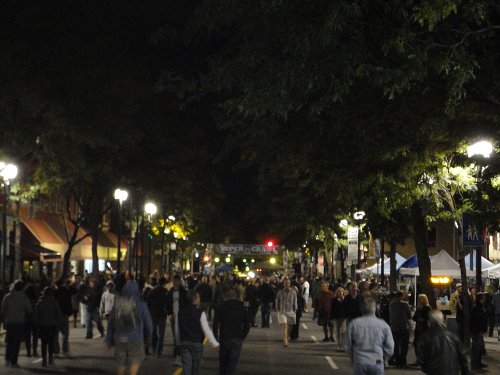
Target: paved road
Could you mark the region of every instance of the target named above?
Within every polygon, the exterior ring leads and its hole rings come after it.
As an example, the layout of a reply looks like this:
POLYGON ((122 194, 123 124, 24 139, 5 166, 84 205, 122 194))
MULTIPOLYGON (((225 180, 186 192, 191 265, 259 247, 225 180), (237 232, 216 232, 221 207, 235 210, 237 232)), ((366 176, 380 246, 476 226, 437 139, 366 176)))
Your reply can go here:
MULTIPOLYGON (((271 329, 253 328, 245 342, 238 369, 238 375, 277 375, 304 374, 313 373, 317 375, 332 375, 351 374, 352 370, 347 356, 343 353, 337 353, 335 344, 320 342, 323 337, 322 330, 311 319, 311 314, 307 313, 304 318, 299 340, 293 343, 287 348, 283 347, 280 340, 280 332, 275 317, 271 329)), ((85 332, 82 328, 71 329, 70 347, 72 355, 68 357, 58 357, 54 366, 47 368, 41 368, 41 358, 27 358, 23 345, 19 362, 21 369, 6 368, 0 363, 0 374, 4 375, 19 374, 40 374, 59 373, 97 375, 115 373, 115 365, 113 357, 113 351, 107 351, 101 339, 84 340, 85 332)), ((167 375, 175 373, 176 368, 172 366, 172 333, 167 329, 165 357, 160 359, 148 357, 141 368, 140 375, 150 374, 167 375)), ((484 359, 489 366, 487 371, 477 372, 481 374, 500 374, 500 343, 495 339, 486 339, 488 355, 484 359)), ((201 375, 218 375, 217 351, 206 345, 201 375)), ((423 373, 417 369, 411 369, 403 370, 390 368, 386 370, 386 374, 393 375, 418 375, 423 373)), ((414 350, 410 347, 409 363, 414 361, 414 350)), ((0 346, 0 355, 4 357, 5 347, 3 342, 0 346)))

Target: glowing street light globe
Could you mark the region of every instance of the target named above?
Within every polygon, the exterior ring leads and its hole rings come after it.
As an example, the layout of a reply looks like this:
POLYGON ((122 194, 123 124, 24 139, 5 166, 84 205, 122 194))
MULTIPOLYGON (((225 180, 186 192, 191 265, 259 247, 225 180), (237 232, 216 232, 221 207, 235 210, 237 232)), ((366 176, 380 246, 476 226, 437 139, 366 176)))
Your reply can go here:
POLYGON ((128 192, 126 190, 122 190, 118 188, 119 189, 116 189, 114 193, 114 197, 115 199, 120 201, 120 203, 121 203, 127 200, 128 196, 128 192))
POLYGON ((146 202, 144 209, 145 207, 145 213, 149 215, 155 215, 157 212, 157 207, 154 203, 148 202, 147 204, 146 202))
POLYGON ((270 263, 272 264, 276 264, 276 258, 272 257, 271 259, 270 257, 270 263))
POLYGON ((365 212, 363 211, 357 211, 359 212, 355 212, 353 216, 355 220, 362 220, 365 216, 365 212))
POLYGON ((5 181, 9 181, 14 179, 16 178, 18 173, 18 169, 16 165, 12 164, 10 164, 0 163, 0 175, 5 181))
POLYGON ((486 141, 480 141, 476 143, 467 147, 467 153, 469 158, 476 155, 481 155, 486 158, 489 158, 491 154, 493 151, 493 146, 490 142, 486 141))

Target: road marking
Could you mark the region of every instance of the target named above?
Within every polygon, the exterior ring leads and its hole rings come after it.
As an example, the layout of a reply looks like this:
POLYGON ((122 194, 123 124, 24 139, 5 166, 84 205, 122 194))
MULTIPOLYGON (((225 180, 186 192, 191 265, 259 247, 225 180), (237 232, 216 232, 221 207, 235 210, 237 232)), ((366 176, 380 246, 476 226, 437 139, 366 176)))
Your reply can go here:
POLYGON ((308 329, 307 325, 303 323, 302 326, 306 331, 308 329))
POLYGON ((329 364, 332 368, 332 369, 337 370, 338 370, 338 367, 337 366, 330 356, 325 356, 325 358, 329 364))
POLYGON ((175 370, 174 371, 172 375, 178 375, 182 374, 183 370, 183 368, 181 367, 179 367, 175 370))
POLYGON ((34 364, 42 362, 42 358, 35 360, 31 363, 34 364))
POLYGON ((318 343, 318 341, 316 337, 315 336, 311 336, 311 339, 316 343, 318 343))

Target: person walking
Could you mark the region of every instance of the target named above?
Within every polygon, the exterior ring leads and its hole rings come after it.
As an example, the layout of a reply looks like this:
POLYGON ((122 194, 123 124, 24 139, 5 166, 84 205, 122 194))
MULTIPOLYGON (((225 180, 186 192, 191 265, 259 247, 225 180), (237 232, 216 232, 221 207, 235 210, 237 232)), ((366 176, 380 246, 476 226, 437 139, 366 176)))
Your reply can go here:
POLYGON ((178 314, 178 320, 180 343, 180 350, 182 361, 183 375, 198 375, 200 371, 201 362, 203 354, 203 341, 206 336, 213 348, 218 348, 219 344, 210 328, 205 312, 198 308, 200 301, 199 293, 194 292, 189 292, 187 296, 187 302, 185 306, 181 308, 178 314))
POLYGON ((151 343, 152 327, 152 321, 147 307, 145 303, 142 299, 139 287, 135 280, 128 280, 115 297, 114 304, 109 316, 108 324, 105 339, 105 343, 108 348, 115 347, 115 359, 118 366, 117 375, 125 375, 128 367, 130 375, 136 375, 145 356, 144 346, 148 347, 151 343))
POLYGON ((161 277, 158 281, 158 285, 152 289, 147 298, 147 304, 151 314, 153 327, 152 340, 152 354, 159 358, 161 357, 163 350, 167 316, 167 296, 168 292, 166 288, 167 281, 165 277, 161 277))
POLYGON ((294 289, 290 288, 290 281, 287 277, 283 281, 283 288, 278 291, 276 299, 277 316, 278 322, 281 325, 283 342, 284 347, 288 347, 288 339, 290 335, 290 331, 292 327, 296 321, 296 310, 298 309, 297 302, 297 295, 294 289))
POLYGON ((258 291, 255 280, 251 279, 248 283, 245 288, 244 299, 245 305, 248 311, 252 327, 257 327, 256 322, 256 315, 258 310, 259 304, 258 291))
POLYGON ((42 367, 47 367, 47 364, 54 365, 54 347, 57 337, 58 328, 61 323, 63 315, 58 302, 55 297, 55 290, 51 287, 45 287, 35 307, 34 314, 34 321, 38 328, 41 341, 42 363, 42 367))
POLYGON ((258 289, 259 298, 261 305, 261 328, 269 328, 270 326, 271 313, 275 297, 272 286, 269 283, 267 277, 264 277, 262 283, 258 289))
MULTIPOLYGON (((413 317, 413 321, 415 321, 415 325, 414 336, 413 344, 415 352, 418 344, 418 341, 423 334, 429 329, 429 325, 428 320, 431 309, 428 299, 427 295, 423 294, 419 294, 417 304, 417 308, 413 317)), ((417 361, 411 365, 414 366, 418 366, 417 361)))
POLYGON ((483 293, 476 294, 476 302, 471 312, 470 325, 470 330, 472 342, 471 349, 471 365, 472 369, 482 369, 488 366, 480 361, 485 350, 484 335, 488 329, 488 317, 487 310, 485 305, 486 297, 483 293))
POLYGON ((212 299, 212 289, 208 283, 208 279, 207 276, 202 276, 201 281, 201 282, 197 284, 194 290, 199 294, 201 302, 200 303, 200 308, 204 311, 208 318, 211 303, 212 299))
POLYGON ((302 294, 300 285, 293 285, 292 288, 294 288, 296 293, 297 293, 297 304, 296 317, 295 324, 293 324, 290 333, 290 340, 294 341, 298 339, 299 337, 299 333, 301 320, 303 312, 305 307, 304 300, 301 296, 302 294))
POLYGON ((225 302, 216 307, 213 324, 213 330, 215 338, 219 341, 220 345, 219 352, 219 375, 235 375, 238 361, 242 350, 243 341, 247 336, 249 332, 251 323, 251 319, 247 309, 244 306, 242 302, 238 300, 238 293, 233 287, 225 292, 225 302))
POLYGON ((315 310, 317 314, 317 324, 323 328, 324 336, 323 342, 334 341, 333 334, 333 324, 330 317, 331 313, 331 309, 332 299, 336 296, 329 289, 329 283, 325 280, 321 285, 321 291, 315 296, 314 302, 315 310))
POLYGON ((20 367, 18 363, 18 359, 20 348, 20 344, 25 334, 25 328, 26 322, 32 310, 31 304, 28 298, 24 292, 24 282, 21 280, 17 280, 14 284, 12 291, 3 297, 1 307, 1 314, 4 320, 4 326, 6 330, 6 349, 5 356, 6 366, 15 368, 20 367))
POLYGON ((408 303, 402 300, 403 294, 400 290, 394 294, 391 302, 389 306, 390 321, 390 325, 395 343, 394 348, 394 356, 389 363, 394 365, 399 368, 403 368, 407 366, 407 362, 406 359, 408 351, 410 332, 410 326, 411 312, 408 303))
POLYGON ((167 308, 167 313, 170 317, 171 327, 172 332, 174 341, 174 355, 176 358, 174 365, 181 366, 180 348, 178 347, 180 340, 180 335, 178 321, 178 314, 181 308, 185 306, 187 302, 187 292, 183 286, 182 281, 180 275, 174 275, 172 288, 168 291, 166 304, 167 308))
POLYGON ((106 287, 101 297, 99 310, 99 314, 102 320, 108 321, 114 302, 115 296, 114 285, 113 281, 109 280, 106 284, 106 287))
POLYGON ((335 297, 331 301, 331 306, 330 319, 333 324, 333 330, 336 336, 338 347, 337 351, 340 352, 344 350, 343 340, 345 332, 346 324, 346 316, 344 306, 344 295, 345 291, 342 287, 338 287, 335 293, 335 297))
POLYGON ((302 292, 301 298, 302 297, 304 301, 304 312, 307 312, 308 310, 309 299, 310 291, 310 284, 306 278, 305 277, 301 277, 300 280, 302 292))
POLYGON ((384 375, 384 362, 393 355, 394 343, 390 327, 385 321, 376 317, 376 301, 371 298, 367 298, 361 306, 362 316, 352 320, 347 328, 344 343, 344 348, 353 363, 353 375, 384 375))
POLYGON ((93 322, 95 322, 98 330, 101 336, 104 337, 104 328, 100 317, 99 310, 101 299, 102 293, 100 289, 96 284, 98 280, 92 279, 89 279, 87 288, 85 290, 83 297, 83 301, 85 302, 87 314, 86 321, 86 339, 93 339, 93 322))
POLYGON ((468 361, 459 338, 453 333, 447 329, 442 312, 438 310, 432 310, 429 314, 429 321, 430 329, 424 333, 418 342, 417 349, 417 361, 423 372, 429 375, 469 375, 469 368, 468 361))
POLYGON ((345 296, 344 301, 344 309, 346 316, 346 324, 348 325, 350 321, 360 316, 361 316, 361 305, 363 301, 363 297, 358 290, 358 286, 356 282, 350 282, 348 288, 349 293, 345 296))
POLYGON ((500 340, 500 285, 497 291, 493 296, 492 301, 491 303, 493 312, 495 317, 495 321, 497 329, 497 338, 499 342, 500 340))
POLYGON ((34 312, 34 308, 38 300, 39 296, 37 289, 34 284, 30 283, 25 287, 24 291, 29 300, 31 304, 31 313, 27 315, 25 327, 25 334, 24 338, 27 354, 27 358, 32 356, 37 357, 38 355, 38 351, 37 353, 39 335, 38 333, 38 329, 34 321, 33 312, 34 312))
MULTIPOLYGON (((68 285, 68 280, 63 280, 61 279, 56 282, 57 288, 55 291, 55 299, 57 300, 60 309, 62 313, 59 323, 57 337, 58 335, 59 331, 62 337, 62 351, 63 355, 69 355, 69 318, 73 313, 72 296, 76 294, 76 290, 68 285)), ((55 352, 58 353, 59 351, 59 342, 58 337, 56 341, 55 352)))

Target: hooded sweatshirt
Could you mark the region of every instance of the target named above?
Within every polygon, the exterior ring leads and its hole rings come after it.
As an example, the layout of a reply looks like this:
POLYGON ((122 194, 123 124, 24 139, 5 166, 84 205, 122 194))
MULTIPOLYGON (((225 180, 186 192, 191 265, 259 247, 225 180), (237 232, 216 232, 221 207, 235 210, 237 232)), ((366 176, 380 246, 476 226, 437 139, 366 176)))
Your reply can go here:
POLYGON ((135 342, 143 342, 141 341, 151 342, 152 328, 152 322, 150 314, 146 305, 140 297, 139 287, 135 281, 128 281, 122 289, 120 295, 121 297, 128 298, 135 298, 137 311, 139 318, 138 324, 134 330, 125 332, 121 332, 116 329, 115 314, 115 305, 111 311, 109 318, 105 342, 113 345, 115 341, 124 342, 134 341, 135 342))

